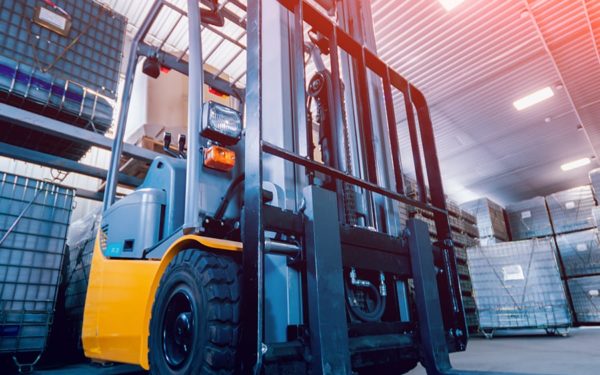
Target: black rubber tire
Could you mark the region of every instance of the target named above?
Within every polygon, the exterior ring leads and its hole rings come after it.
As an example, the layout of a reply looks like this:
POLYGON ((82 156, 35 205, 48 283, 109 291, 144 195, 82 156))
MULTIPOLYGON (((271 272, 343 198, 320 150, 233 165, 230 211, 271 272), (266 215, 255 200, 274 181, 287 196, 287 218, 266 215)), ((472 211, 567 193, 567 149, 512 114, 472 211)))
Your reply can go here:
POLYGON ((190 248, 181 252, 172 260, 161 279, 153 306, 148 340, 150 369, 152 374, 159 375, 215 374, 235 374, 237 362, 237 350, 240 333, 239 319, 240 315, 240 267, 234 259, 228 256, 190 248), (193 331, 189 353, 181 364, 175 367, 169 364, 165 350, 163 334, 163 322, 167 313, 167 307, 177 293, 183 291, 192 308, 190 313, 193 331))

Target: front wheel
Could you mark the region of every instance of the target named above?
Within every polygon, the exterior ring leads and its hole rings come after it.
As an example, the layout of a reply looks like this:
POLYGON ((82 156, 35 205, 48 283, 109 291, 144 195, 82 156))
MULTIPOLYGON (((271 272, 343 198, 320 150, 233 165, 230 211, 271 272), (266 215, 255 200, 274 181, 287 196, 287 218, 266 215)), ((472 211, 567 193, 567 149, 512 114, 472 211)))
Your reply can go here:
POLYGON ((240 296, 240 268, 234 260, 227 256, 195 249, 190 249, 181 252, 172 260, 162 277, 155 297, 150 324, 150 334, 148 340, 150 369, 153 374, 162 375, 206 374, 234 374, 237 362, 237 349, 239 336, 240 296))

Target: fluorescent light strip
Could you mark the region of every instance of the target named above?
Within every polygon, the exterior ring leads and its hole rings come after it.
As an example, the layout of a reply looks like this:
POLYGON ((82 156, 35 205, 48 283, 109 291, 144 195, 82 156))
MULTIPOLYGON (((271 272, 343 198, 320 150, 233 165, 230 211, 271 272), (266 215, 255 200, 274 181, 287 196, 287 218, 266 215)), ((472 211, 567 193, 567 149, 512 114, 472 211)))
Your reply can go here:
POLYGON ((530 94, 520 99, 516 100, 513 104, 515 108, 519 111, 539 103, 549 98, 555 96, 553 91, 550 87, 546 87, 530 94))
POLYGON ((465 1, 463 0, 439 0, 439 1, 446 11, 450 11, 455 8, 459 5, 465 1))
POLYGON ((576 160, 562 164, 560 168, 564 171, 568 171, 574 169, 585 166, 589 164, 590 164, 591 160, 590 158, 584 158, 576 160))

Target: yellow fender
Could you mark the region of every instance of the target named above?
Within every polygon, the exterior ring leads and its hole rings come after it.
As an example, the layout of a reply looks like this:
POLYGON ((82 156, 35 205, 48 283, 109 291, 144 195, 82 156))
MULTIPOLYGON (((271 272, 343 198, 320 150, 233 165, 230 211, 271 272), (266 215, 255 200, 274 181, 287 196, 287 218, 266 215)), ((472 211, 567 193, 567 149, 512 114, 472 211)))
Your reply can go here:
POLYGON ((160 260, 130 260, 105 258, 100 249, 98 235, 94 248, 84 312, 82 335, 83 346, 86 357, 101 361, 110 361, 140 365, 143 369, 149 370, 148 355, 148 342, 150 318, 156 292, 162 276, 170 262, 178 252, 190 248, 223 250, 238 252, 242 251, 242 243, 194 235, 185 235, 175 241, 160 260))

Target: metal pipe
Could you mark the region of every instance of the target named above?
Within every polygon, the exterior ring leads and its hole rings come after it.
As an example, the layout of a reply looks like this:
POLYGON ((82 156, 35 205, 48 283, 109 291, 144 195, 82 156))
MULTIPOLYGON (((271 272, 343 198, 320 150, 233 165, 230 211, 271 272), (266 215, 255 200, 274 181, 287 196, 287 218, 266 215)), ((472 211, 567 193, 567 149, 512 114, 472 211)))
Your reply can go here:
POLYGON ((368 191, 379 194, 397 201, 425 210, 447 216, 447 211, 444 204, 442 209, 437 206, 433 206, 407 197, 373 183, 367 181, 347 174, 343 172, 289 151, 285 149, 265 141, 261 141, 260 144, 263 151, 275 156, 280 157, 293 163, 301 165, 311 170, 323 173, 332 177, 356 186, 363 188, 368 191))
POLYGON ((133 86, 133 83, 138 60, 138 53, 137 49, 139 44, 145 37, 163 5, 163 0, 156 0, 153 4, 145 20, 132 41, 125 79, 122 97, 122 104, 118 119, 118 123, 112 149, 111 157, 103 203, 103 213, 111 206, 115 199, 117 183, 117 175, 119 168, 127 119, 133 86))
POLYGON ((199 192, 200 169, 202 164, 200 148, 200 123, 202 118, 203 88, 204 76, 203 78, 200 8, 197 0, 188 0, 189 34, 189 59, 188 114, 188 130, 187 137, 189 142, 186 175, 185 210, 183 228, 184 232, 190 232, 200 228, 200 220, 198 212, 199 192))
MULTIPOLYGON (((105 179, 109 173, 104 169, 57 156, 0 142, 0 156, 3 156, 63 171, 70 172, 101 179, 105 179)), ((143 182, 141 179, 116 171, 115 176, 117 181, 124 185, 132 187, 137 187, 143 182)))
POLYGON ((301 250, 300 246, 296 244, 287 243, 270 239, 265 239, 265 252, 272 253, 276 253, 289 256, 295 256, 299 254, 301 250))
MULTIPOLYGON (((161 51, 157 53, 153 47, 145 43, 140 43, 138 49, 138 54, 144 56, 151 56, 153 55, 157 57, 160 64, 185 75, 189 75, 189 70, 188 63, 171 54, 161 51)), ((244 90, 232 85, 227 81, 209 72, 204 71, 204 83, 216 89, 221 92, 235 97, 242 101, 244 96, 244 90)))
POLYGON ((246 49, 248 47, 240 42, 240 41, 246 33, 244 29, 243 33, 236 39, 235 39, 223 32, 222 32, 216 28, 206 24, 205 28, 206 28, 217 35, 238 47, 242 49, 246 49))
POLYGON ((402 170, 402 165, 400 157, 399 134, 398 136, 397 124, 395 115, 393 98, 390 79, 389 69, 386 69, 385 75, 383 78, 383 85, 386 115, 390 140, 391 156, 393 164, 393 169, 395 180, 396 191, 401 194, 405 193, 404 188, 402 170))
POLYGON ((262 369, 262 360, 266 347, 263 343, 264 333, 264 304, 264 240, 262 190, 263 170, 260 144, 262 137, 262 42, 262 17, 263 5, 262 0, 248 0, 247 53, 246 118, 246 140, 244 162, 246 178, 244 190, 244 217, 242 231, 242 239, 244 243, 243 262, 243 277, 244 293, 242 297, 242 304, 245 312, 242 316, 242 329, 244 333, 241 340, 243 371, 249 374, 260 374, 262 369))
POLYGON ((420 148, 413 106, 410 90, 408 92, 403 94, 404 98, 405 108, 410 141, 417 184, 418 199, 425 204, 427 201, 427 190, 425 182, 420 148))

